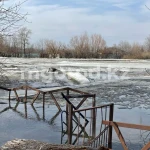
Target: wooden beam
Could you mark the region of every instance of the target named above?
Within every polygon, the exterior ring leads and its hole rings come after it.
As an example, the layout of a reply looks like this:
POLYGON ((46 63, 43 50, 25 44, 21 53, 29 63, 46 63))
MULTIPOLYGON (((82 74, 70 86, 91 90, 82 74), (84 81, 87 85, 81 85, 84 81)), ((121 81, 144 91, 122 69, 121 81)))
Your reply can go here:
POLYGON ((90 94, 88 92, 84 92, 76 89, 69 88, 70 91, 76 92, 82 94, 90 94))
POLYGON ((146 144, 141 150, 149 150, 150 148, 150 142, 146 144))
POLYGON ((0 86, 0 89, 8 91, 11 91, 11 89, 3 87, 0 86))
POLYGON ((112 126, 113 126, 116 133, 124 149, 124 150, 128 150, 128 149, 123 136, 117 124, 118 123, 112 122, 112 126))
POLYGON ((62 91, 69 89, 66 87, 65 88, 55 89, 50 90, 46 91, 42 91, 42 90, 40 91, 46 94, 51 93, 49 92, 54 92, 52 93, 62 91))
MULTIPOLYGON (((112 149, 112 134, 113 130, 112 126, 109 126, 108 139, 108 148, 112 149)), ((111 106, 110 104, 109 115, 109 121, 113 121, 114 111, 114 104, 112 104, 111 106)))
POLYGON ((51 96, 53 100, 59 111, 61 111, 60 105, 58 103, 52 92, 49 92, 49 93, 51 96))
POLYGON ((71 95, 66 95, 67 98, 82 98, 86 97, 86 98, 90 97, 94 97, 96 95, 92 94, 77 94, 79 95, 75 94, 69 94, 71 95))
POLYGON ((79 109, 88 97, 84 97, 80 103, 76 106, 76 109, 79 109))
POLYGON ((40 94, 39 90, 33 99, 31 104, 33 105, 35 101, 38 97, 40 94))
POLYGON ((9 91, 9 108, 11 108, 11 91, 9 91))
POLYGON ((107 104, 94 107, 91 107, 83 109, 74 110, 74 112, 78 112, 90 110, 95 109, 101 108, 108 107, 111 105, 113 105, 113 103, 109 103, 111 104, 107 104))
POLYGON ((40 92, 40 90, 36 88, 30 86, 26 86, 28 90, 29 89, 33 90, 39 92, 40 92))
POLYGON ((150 131, 150 126, 143 125, 133 124, 125 123, 119 122, 105 121, 103 119, 102 124, 113 126, 113 123, 116 123, 119 127, 130 128, 135 129, 146 130, 150 131))

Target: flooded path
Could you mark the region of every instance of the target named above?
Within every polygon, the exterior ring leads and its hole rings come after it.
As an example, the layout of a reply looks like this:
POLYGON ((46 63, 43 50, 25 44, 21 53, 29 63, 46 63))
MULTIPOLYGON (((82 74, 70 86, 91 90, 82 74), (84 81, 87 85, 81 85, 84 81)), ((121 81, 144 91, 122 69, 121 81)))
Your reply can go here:
MULTIPOLYGON (((4 104, 0 105, 0 112, 1 110, 0 117, 1 121, 0 126, 0 146, 7 142, 7 141, 12 140, 16 138, 27 139, 33 139, 45 142, 61 144, 61 116, 57 109, 57 107, 53 105, 46 104, 45 109, 45 113, 43 116, 42 104, 38 103, 35 103, 33 108, 30 104, 26 105, 22 103, 20 103, 16 111, 11 109, 8 109, 2 112, 2 110, 3 110, 8 107, 8 104, 4 104)), ((139 124, 148 125, 150 124, 150 110, 148 109, 141 108, 125 109, 118 109, 118 105, 115 106, 114 116, 114 120, 120 122, 135 123, 139 124)), ((121 130, 129 147, 130 147, 136 150, 140 149, 144 143, 149 141, 150 137, 149 132, 142 131, 133 129, 124 129, 122 128, 121 130)), ((113 148, 116 150, 122 149, 119 141, 114 131, 113 138, 113 148)), ((15 105, 15 102, 12 102, 12 106, 15 105)), ((66 109, 63 106, 62 109, 66 109)), ((4 103, 7 101, 3 101, 4 103)))

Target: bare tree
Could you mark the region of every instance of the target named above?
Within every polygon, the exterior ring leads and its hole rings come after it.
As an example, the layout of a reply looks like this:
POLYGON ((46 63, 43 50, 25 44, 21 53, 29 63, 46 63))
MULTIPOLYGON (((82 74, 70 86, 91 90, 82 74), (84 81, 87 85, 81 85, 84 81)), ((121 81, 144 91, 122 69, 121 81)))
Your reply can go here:
POLYGON ((121 41, 118 46, 119 49, 127 53, 130 52, 132 47, 130 43, 126 41, 121 41))
POLYGON ((90 49, 89 48, 89 38, 87 34, 88 33, 85 33, 79 36, 73 36, 75 37, 71 38, 70 43, 71 47, 75 50, 76 53, 76 57, 82 58, 86 58, 88 53, 90 49))
POLYGON ((36 46, 35 46, 38 51, 38 52, 40 55, 40 57, 44 57, 45 53, 46 45, 46 40, 45 39, 41 39, 37 42, 36 46))
POLYGON ((106 43, 104 39, 103 39, 101 35, 97 34, 93 34, 91 37, 91 45, 92 51, 96 52, 96 53, 100 50, 104 49, 106 47, 106 43))
POLYGON ((91 37, 91 43, 90 47, 92 54, 95 54, 97 56, 101 54, 100 50, 101 51, 105 49, 104 48, 106 47, 106 42, 102 37, 101 35, 97 34, 93 34, 91 37))
MULTIPOLYGON (((6 43, 2 45, 5 46, 2 48, 1 46, 1 50, 3 51, 5 57, 5 54, 8 54, 7 50, 10 50, 10 46, 9 48, 10 43, 8 44, 9 43, 5 41, 5 37, 10 36, 11 36, 17 31, 21 24, 20 21, 26 21, 26 18, 27 14, 22 14, 21 11, 21 7, 22 5, 25 1, 21 3, 22 2, 20 2, 16 4, 15 5, 14 1, 10 1, 0 0, 0 37, 3 37, 3 44, 4 42, 6 43)), ((11 81, 7 78, 7 77, 3 75, 4 72, 3 67, 5 63, 5 59, 2 59, 1 57, 0 64, 0 81, 1 85, 7 85, 5 84, 11 81)))
POLYGON ((9 1, 10 4, 11 2, 11 5, 7 6, 4 4, 9 2, 2 0, 0 0, 0 33, 2 36, 6 36, 10 35, 9 36, 13 34, 16 30, 18 30, 19 25, 20 27, 20 21, 24 20, 25 22, 26 18, 26 15, 28 14, 21 14, 20 10, 21 8, 21 6, 25 1, 21 3, 22 2, 20 2, 16 4, 13 4, 15 3, 9 1))
POLYGON ((28 44, 29 46, 29 39, 31 34, 31 30, 25 27, 24 27, 20 29, 18 33, 18 36, 20 40, 20 46, 23 52, 23 56, 26 57, 26 49, 28 44))
POLYGON ((85 33, 79 36, 75 36, 71 39, 70 43, 71 47, 75 50, 76 54, 77 57, 82 58, 98 57, 101 49, 102 51, 105 48, 106 44, 105 40, 103 39, 101 35, 97 34, 94 34, 89 37, 87 33, 85 33))
POLYGON ((145 43, 145 45, 146 51, 150 51, 150 35, 146 38, 145 43))
POLYGON ((58 55, 62 45, 60 42, 57 42, 53 40, 47 40, 46 43, 46 50, 49 55, 50 58, 56 58, 58 55))
POLYGON ((15 56, 19 57, 19 56, 21 53, 19 46, 19 39, 17 35, 16 34, 12 36, 11 39, 11 50, 15 55, 15 56))

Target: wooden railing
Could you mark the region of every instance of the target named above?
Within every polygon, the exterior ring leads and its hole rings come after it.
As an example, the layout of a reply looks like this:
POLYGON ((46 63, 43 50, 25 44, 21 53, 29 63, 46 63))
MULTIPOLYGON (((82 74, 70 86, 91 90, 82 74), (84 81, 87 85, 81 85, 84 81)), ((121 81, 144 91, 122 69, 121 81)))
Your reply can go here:
MULTIPOLYGON (((130 128, 135 129, 146 130, 150 131, 150 126, 143 125, 133 124, 126 123, 120 122, 116 122, 103 120, 102 123, 105 125, 112 126, 114 129, 121 143, 124 150, 128 150, 128 148, 126 144, 125 140, 119 128, 119 127, 130 128)), ((142 149, 143 150, 149 150, 150 148, 150 142, 146 144, 142 149)))
POLYGON ((72 104, 68 104, 69 109, 68 110, 68 127, 67 131, 68 137, 68 144, 85 145, 90 146, 94 148, 99 148, 97 147, 103 146, 107 148, 112 148, 112 126, 105 125, 101 122, 104 120, 114 121, 113 120, 113 116, 114 104, 100 105, 102 106, 93 107, 82 109, 75 110, 72 104), (75 121, 72 120, 76 120, 76 124, 75 121))

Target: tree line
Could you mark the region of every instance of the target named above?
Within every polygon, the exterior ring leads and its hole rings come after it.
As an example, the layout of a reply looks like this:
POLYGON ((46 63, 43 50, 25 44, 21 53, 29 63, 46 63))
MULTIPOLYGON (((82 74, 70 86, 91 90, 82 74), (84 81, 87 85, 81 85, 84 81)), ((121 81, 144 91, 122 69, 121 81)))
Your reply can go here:
POLYGON ((125 59, 129 58, 130 59, 150 59, 150 36, 146 38, 143 44, 136 43, 132 43, 132 44, 127 41, 122 41, 118 44, 114 44, 113 46, 108 46, 104 38, 100 34, 96 34, 88 35, 86 32, 80 35, 72 37, 67 44, 57 41, 50 39, 40 39, 36 44, 32 44, 30 39, 32 32, 30 29, 21 26, 19 22, 23 22, 27 20, 28 13, 22 14, 20 10, 22 5, 25 1, 17 3, 13 3, 9 6, 5 5, 5 0, 0 0, 0 15, 1 13, 0 20, 0 56, 5 57, 26 57, 30 58, 30 57, 53 58, 58 58, 56 57, 65 58, 110 58, 121 59, 121 58, 125 59))
POLYGON ((125 41, 121 41, 119 44, 111 46, 111 47, 106 45, 106 42, 103 37, 99 34, 95 34, 89 35, 86 33, 76 36, 72 37, 69 42, 68 44, 67 44, 53 40, 45 39, 41 39, 35 44, 31 44, 30 41, 30 37, 32 33, 31 30, 25 27, 22 27, 17 33, 12 35, 13 36, 0 36, 0 56, 7 57, 25 57, 32 58, 30 57, 52 58, 58 58, 56 57, 65 58, 104 58, 125 59, 150 59, 150 36, 146 38, 144 44, 142 45, 138 43, 134 43, 130 44, 129 42, 125 41))

